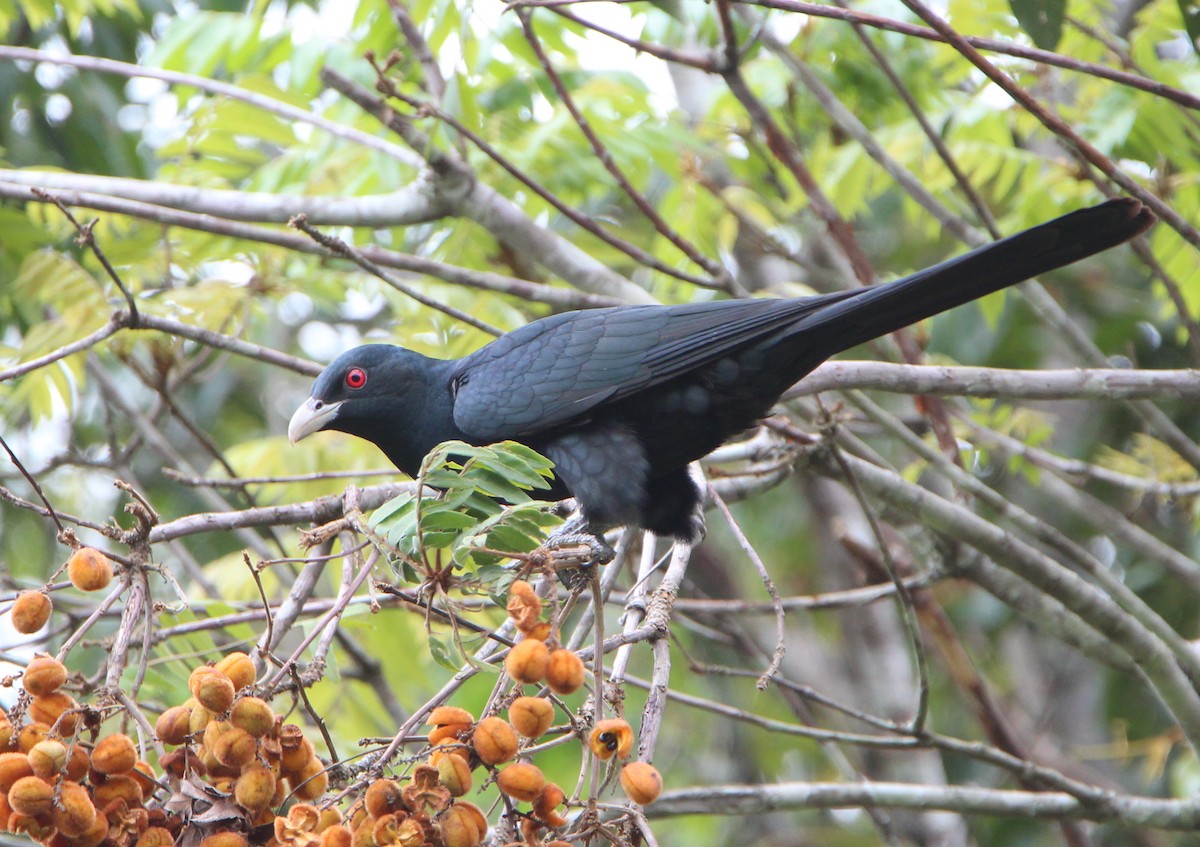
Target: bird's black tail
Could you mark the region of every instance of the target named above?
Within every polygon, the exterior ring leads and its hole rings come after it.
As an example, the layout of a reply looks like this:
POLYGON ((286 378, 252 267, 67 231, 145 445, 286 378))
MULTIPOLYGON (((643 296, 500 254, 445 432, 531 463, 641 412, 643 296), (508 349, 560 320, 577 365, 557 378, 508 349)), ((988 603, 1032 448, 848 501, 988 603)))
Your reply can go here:
POLYGON ((1071 213, 895 281, 873 286, 821 309, 791 327, 786 334, 798 331, 824 340, 836 349, 824 348, 824 355, 832 355, 985 295, 1123 243, 1151 226, 1156 218, 1141 202, 1125 197, 1071 213))

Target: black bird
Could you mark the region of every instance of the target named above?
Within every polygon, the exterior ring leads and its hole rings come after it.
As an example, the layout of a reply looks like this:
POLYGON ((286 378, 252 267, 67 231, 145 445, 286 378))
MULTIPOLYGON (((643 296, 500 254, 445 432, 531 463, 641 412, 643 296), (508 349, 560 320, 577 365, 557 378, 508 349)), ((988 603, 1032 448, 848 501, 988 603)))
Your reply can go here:
POLYGON ((405 473, 415 476, 427 451, 451 438, 479 445, 512 439, 532 447, 555 462, 554 498, 575 497, 591 532, 631 524, 690 542, 702 535, 701 492, 686 467, 765 415, 785 390, 832 355, 974 299, 1122 243, 1148 228, 1155 217, 1136 200, 1118 199, 1069 214, 893 282, 833 294, 797 299, 742 299, 673 306, 626 306, 562 313, 529 323, 459 360, 433 359, 397 346, 370 344, 341 353, 315 381, 310 398, 292 416, 287 434, 293 443, 320 429, 340 430, 373 442, 405 473))

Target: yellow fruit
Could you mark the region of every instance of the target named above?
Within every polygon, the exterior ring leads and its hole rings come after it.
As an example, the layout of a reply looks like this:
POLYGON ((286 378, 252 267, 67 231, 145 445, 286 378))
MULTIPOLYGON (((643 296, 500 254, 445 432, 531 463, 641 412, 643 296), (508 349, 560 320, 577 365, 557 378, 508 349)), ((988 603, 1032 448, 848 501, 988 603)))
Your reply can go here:
POLYGON ((113 568, 107 556, 100 551, 90 547, 81 547, 72 554, 68 562, 68 577, 73 586, 82 591, 94 591, 103 589, 109 585, 113 577, 113 568))
POLYGON ((91 756, 91 767, 99 773, 107 775, 125 774, 132 770, 138 761, 137 750, 130 736, 118 733, 104 737, 96 744, 91 756))
POLYGON ((83 834, 70 839, 70 847, 99 847, 107 838, 109 831, 109 824, 107 818, 104 814, 97 814, 93 823, 83 834))
POLYGON ((152 826, 140 835, 135 843, 134 847, 173 847, 175 838, 167 828, 160 826, 152 826))
POLYGON ((437 768, 439 782, 448 789, 452 796, 457 797, 465 795, 470 789, 472 784, 471 768, 465 760, 457 756, 444 756, 439 758, 435 766, 437 768))
POLYGON ((228 730, 221 734, 217 739, 212 749, 213 755, 221 764, 231 768, 240 769, 248 765, 254 760, 257 747, 256 739, 244 730, 231 726, 228 730))
POLYGON ((526 684, 535 684, 544 679, 549 661, 549 650, 544 642, 526 637, 511 648, 505 660, 505 669, 514 680, 526 684))
POLYGON ((17 739, 17 747, 20 752, 27 754, 37 743, 48 738, 50 734, 50 726, 46 723, 39 721, 27 724, 20 729, 17 739))
POLYGON ((522 580, 517 580, 510 587, 506 607, 509 614, 518 628, 524 632, 536 626, 542 609, 542 602, 530 584, 522 580))
POLYGON ((8 791, 7 800, 13 811, 25 815, 35 817, 49 813, 52 809, 54 789, 50 783, 35 776, 26 776, 17 780, 8 791))
POLYGON ((565 801, 565 794, 559 785, 547 782, 542 792, 533 802, 533 815, 547 825, 553 827, 559 827, 567 824, 567 819, 556 811, 557 807, 565 801))
POLYGON ((48 622, 52 609, 52 603, 49 596, 39 591, 26 591, 18 595, 11 609, 11 623, 18 633, 25 634, 32 634, 38 632, 48 622))
POLYGON ((335 824, 321 831, 321 838, 318 847, 351 847, 352 843, 352 834, 350 829, 346 826, 342 824, 335 824))
POLYGON ((199 847, 248 847, 248 841, 242 834, 230 831, 226 831, 207 836, 199 842, 199 847))
POLYGON ((476 847, 481 843, 487 832, 487 822, 481 811, 471 803, 456 802, 438 820, 442 841, 445 847, 476 847))
POLYGON ((236 781, 234 788, 234 798, 239 805, 251 811, 259 811, 266 808, 274 796, 276 789, 276 776, 270 769, 263 766, 253 766, 243 771, 236 781))
POLYGON ((280 729, 281 763, 282 769, 286 771, 300 771, 315 755, 312 745, 304 735, 302 729, 296 724, 283 724, 280 729))
POLYGON ((245 653, 240 651, 229 654, 216 663, 215 669, 225 674, 233 683, 236 690, 240 690, 253 684, 256 678, 256 673, 253 660, 245 653))
POLYGON ((294 786, 294 795, 301 800, 313 801, 321 797, 329 787, 329 778, 323 764, 314 757, 306 766, 291 776, 294 786))
POLYGON ((399 811, 405 811, 406 807, 402 795, 402 785, 397 781, 392 779, 380 778, 373 781, 368 787, 364 796, 364 801, 368 814, 375 819, 399 811))
POLYGON ((440 706, 431 711, 424 724, 434 726, 441 726, 451 724, 470 724, 474 722, 475 718, 470 712, 462 708, 454 706, 440 706))
POLYGON ((208 668, 206 673, 192 674, 190 687, 192 694, 203 707, 216 714, 222 714, 230 708, 233 703, 236 688, 231 679, 222 672, 213 668, 208 668))
POLYGON ((546 732, 553 723, 554 715, 554 707, 547 699, 533 697, 518 697, 510 706, 508 712, 509 720, 518 733, 525 738, 534 739, 538 738, 546 732))
POLYGON ((662 792, 663 784, 661 776, 655 767, 646 762, 630 762, 621 769, 620 780, 623 789, 630 800, 640 805, 647 805, 654 802, 662 792))
POLYGON ((594 755, 603 760, 607 760, 615 754, 622 759, 627 758, 632 751, 633 737, 632 729, 626 721, 614 718, 602 720, 596 724, 589 736, 589 746, 594 755))
POLYGON ((504 768, 497 773, 496 782, 499 790, 510 797, 520 801, 532 802, 539 797, 546 785, 545 777, 540 768, 530 763, 515 763, 504 768))
POLYGON ((122 800, 130 807, 140 806, 143 801, 143 794, 140 782, 129 776, 123 774, 108 776, 105 781, 93 787, 93 799, 99 808, 103 808, 113 801, 122 800))
POLYGON ((17 752, 0 753, 0 793, 6 794, 19 779, 35 775, 33 769, 26 754, 17 752))
POLYGON ((66 779, 77 782, 81 782, 86 778, 91 767, 89 752, 80 744, 75 744, 70 749, 65 773, 66 779))
POLYGON ((498 717, 493 716, 485 718, 478 723, 472 735, 471 742, 481 761, 489 765, 496 765, 514 758, 517 752, 519 741, 516 733, 512 726, 498 717))
POLYGON ((547 667, 545 673, 545 680, 551 690, 560 695, 569 695, 578 690, 583 684, 585 676, 585 668, 581 659, 572 651, 561 648, 550 652, 547 667))
POLYGON ((24 672, 22 682, 26 691, 35 696, 46 695, 55 692, 67 681, 67 669, 61 662, 51 656, 40 656, 35 658, 29 663, 24 672))
POLYGON ((30 703, 27 715, 32 721, 43 723, 57 730, 63 736, 72 736, 78 725, 80 717, 76 710, 79 706, 72 697, 60 691, 56 691, 49 694, 34 697, 30 703))
POLYGON ((39 742, 31 748, 27 755, 29 763, 33 770, 34 775, 47 780, 66 769, 69 754, 67 748, 61 741, 48 738, 39 742))
POLYGON ((192 705, 183 707, 189 709, 189 725, 188 730, 190 735, 196 735, 205 731, 209 723, 216 719, 218 715, 196 702, 192 705))
POLYGON ((97 811, 87 790, 76 781, 64 781, 61 786, 58 803, 53 810, 53 822, 60 832, 69 838, 81 836, 96 824, 97 811))
POLYGON ((169 708, 160 715, 155 724, 155 733, 161 742, 171 745, 180 745, 186 742, 191 731, 190 726, 191 710, 185 706, 176 706, 169 708))
POLYGON ((260 698, 252 697, 243 697, 235 702, 231 710, 230 721, 234 726, 245 731, 255 738, 260 738, 267 735, 274 728, 276 717, 269 704, 260 698))

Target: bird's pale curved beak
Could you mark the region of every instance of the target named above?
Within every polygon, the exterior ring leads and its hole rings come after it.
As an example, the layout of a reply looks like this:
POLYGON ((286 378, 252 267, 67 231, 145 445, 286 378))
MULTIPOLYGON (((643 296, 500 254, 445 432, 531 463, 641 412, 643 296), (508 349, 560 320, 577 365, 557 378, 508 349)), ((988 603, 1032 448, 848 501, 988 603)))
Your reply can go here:
POLYGON ((328 403, 311 396, 294 413, 289 423, 288 430, 289 441, 294 445, 300 440, 311 434, 324 429, 337 415, 342 402, 328 403))

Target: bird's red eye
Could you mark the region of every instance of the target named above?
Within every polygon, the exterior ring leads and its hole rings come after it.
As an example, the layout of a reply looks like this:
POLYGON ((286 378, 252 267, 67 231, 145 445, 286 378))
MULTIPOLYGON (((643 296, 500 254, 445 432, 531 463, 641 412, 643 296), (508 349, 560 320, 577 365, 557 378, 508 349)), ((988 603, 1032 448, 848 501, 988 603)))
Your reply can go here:
POLYGON ((351 389, 360 389, 367 383, 367 374, 363 369, 355 367, 349 370, 346 374, 344 378, 345 385, 351 389))

